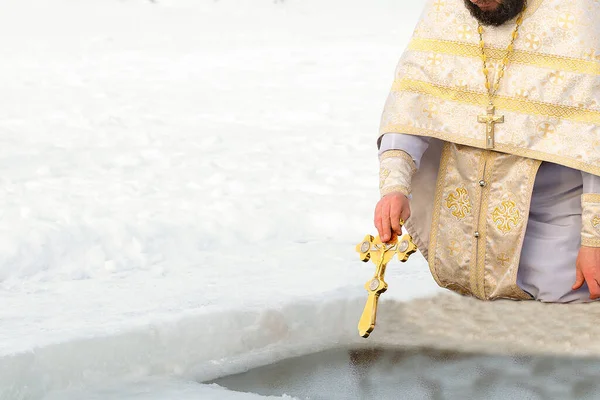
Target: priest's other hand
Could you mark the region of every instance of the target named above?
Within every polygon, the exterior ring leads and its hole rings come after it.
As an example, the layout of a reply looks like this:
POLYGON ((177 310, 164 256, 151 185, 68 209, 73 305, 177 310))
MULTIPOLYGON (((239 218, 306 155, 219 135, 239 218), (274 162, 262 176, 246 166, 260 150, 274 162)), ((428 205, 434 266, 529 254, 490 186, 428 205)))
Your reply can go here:
POLYGON ((378 203, 375 210, 374 222, 380 237, 383 242, 388 242, 397 236, 402 235, 402 228, 400 224, 400 219, 407 221, 410 216, 410 207, 408 198, 404 194, 398 193, 392 193, 383 197, 378 203))
POLYGON ((590 299, 593 300, 600 299, 600 248, 586 247, 584 246, 580 249, 576 264, 576 282, 572 289, 576 290, 582 287, 584 282, 587 283, 590 293, 590 299))

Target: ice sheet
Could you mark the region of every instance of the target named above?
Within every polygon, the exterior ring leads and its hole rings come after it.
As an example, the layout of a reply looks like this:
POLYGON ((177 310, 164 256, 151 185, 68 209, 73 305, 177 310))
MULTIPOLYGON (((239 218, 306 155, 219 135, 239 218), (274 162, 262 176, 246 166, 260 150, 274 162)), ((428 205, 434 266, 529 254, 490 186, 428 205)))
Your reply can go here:
MULTIPOLYGON (((119 378, 182 375, 203 363, 245 354, 235 368, 246 368, 257 360, 264 363, 341 340, 353 327, 371 268, 360 263, 352 249, 372 227, 372 212, 378 197, 375 141, 379 117, 399 57, 421 6, 417 1, 272 1, 104 0, 25 0, 7 3, 0 14, 0 218, 0 390, 0 398, 37 398, 51 391, 119 378), (281 311, 290 307, 297 318, 318 312, 343 314, 346 328, 323 330, 314 341, 301 341, 271 353, 281 311), (262 329, 274 323, 275 333, 264 335, 262 329)), ((404 266, 390 267, 390 297, 409 298, 438 292, 421 259, 404 266)), ((211 373, 224 372, 217 362, 211 373)))

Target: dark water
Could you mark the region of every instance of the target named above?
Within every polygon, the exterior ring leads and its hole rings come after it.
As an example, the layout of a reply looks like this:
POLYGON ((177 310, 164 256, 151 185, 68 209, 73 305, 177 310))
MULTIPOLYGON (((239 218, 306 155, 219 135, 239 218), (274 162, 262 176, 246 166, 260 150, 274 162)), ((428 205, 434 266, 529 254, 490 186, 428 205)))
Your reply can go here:
POLYGON ((384 399, 499 399, 503 400, 532 399, 600 399, 600 360, 594 359, 524 356, 493 356, 446 352, 431 350, 394 350, 372 349, 368 350, 335 350, 287 360, 240 374, 219 379, 213 382, 235 391, 280 396, 285 394, 302 399, 323 400, 384 399))

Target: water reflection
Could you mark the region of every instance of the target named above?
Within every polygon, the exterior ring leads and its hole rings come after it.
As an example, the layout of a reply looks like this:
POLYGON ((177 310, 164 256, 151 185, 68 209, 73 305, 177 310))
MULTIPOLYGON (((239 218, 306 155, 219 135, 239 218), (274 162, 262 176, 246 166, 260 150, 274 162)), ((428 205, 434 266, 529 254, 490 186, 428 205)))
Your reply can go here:
POLYGON ((213 381, 232 390, 279 396, 285 394, 302 399, 321 400, 388 399, 521 399, 600 399, 600 360, 594 359, 523 356, 495 356, 439 351, 429 349, 407 350, 380 349, 340 349, 287 360, 240 374, 213 381))

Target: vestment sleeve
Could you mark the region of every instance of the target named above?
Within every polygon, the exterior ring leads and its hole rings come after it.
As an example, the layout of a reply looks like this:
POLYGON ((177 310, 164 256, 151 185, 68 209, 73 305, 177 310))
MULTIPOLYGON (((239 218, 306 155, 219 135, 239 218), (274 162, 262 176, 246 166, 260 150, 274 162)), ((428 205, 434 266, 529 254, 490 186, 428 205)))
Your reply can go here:
POLYGON ((581 232, 582 245, 588 247, 600 247, 600 177, 588 173, 582 172, 583 184, 582 207, 582 234, 581 232))
POLYGON ((418 168, 422 156, 428 147, 430 138, 393 133, 384 135, 381 142, 379 150, 380 170, 380 193, 382 197, 392 193, 402 193, 409 198, 411 191, 411 185, 412 177, 418 168))
POLYGON ((411 156, 417 169, 419 168, 421 158, 427 149, 431 138, 429 137, 418 136, 392 133, 390 133, 383 136, 379 150, 379 155, 383 154, 385 151, 394 150, 402 150, 411 156))

